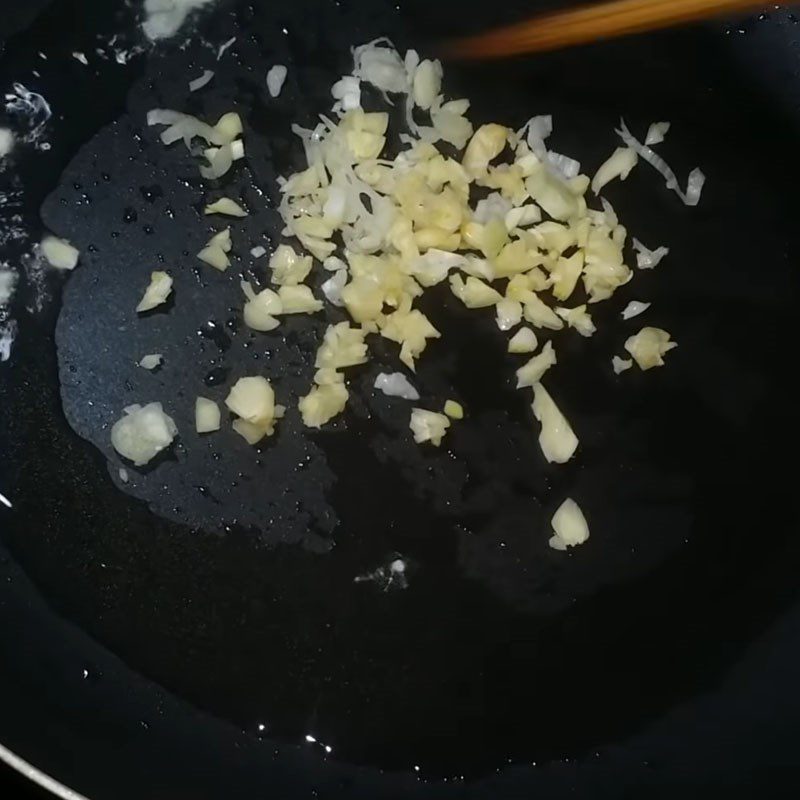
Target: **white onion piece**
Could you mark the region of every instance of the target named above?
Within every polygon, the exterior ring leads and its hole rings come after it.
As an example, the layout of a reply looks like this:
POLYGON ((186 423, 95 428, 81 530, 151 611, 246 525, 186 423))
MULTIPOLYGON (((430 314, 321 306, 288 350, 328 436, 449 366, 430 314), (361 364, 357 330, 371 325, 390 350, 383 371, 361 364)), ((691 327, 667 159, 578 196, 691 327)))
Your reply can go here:
POLYGON ((705 176, 699 168, 694 169, 689 173, 686 192, 682 191, 679 186, 677 177, 674 172, 661 157, 656 154, 650 147, 641 143, 631 134, 624 121, 621 119, 621 127, 616 132, 629 148, 633 149, 664 177, 668 189, 673 190, 687 206, 694 206, 698 204, 705 180, 705 176))
POLYGON ((465 281, 459 274, 450 275, 450 285, 452 293, 461 300, 467 308, 473 309, 495 305, 503 299, 499 292, 479 279, 469 275, 465 281))
POLYGON ((273 99, 279 96, 288 73, 287 67, 281 64, 272 66, 266 75, 266 81, 269 93, 273 99))
MULTIPOLYGON (((420 62, 413 72, 412 92, 414 103, 424 110, 430 109, 434 104, 441 90, 442 74, 442 67, 440 61, 426 60, 420 62)), ((410 64, 406 63, 407 70, 410 64)))
POLYGON ((253 258, 258 258, 262 257, 266 255, 267 251, 264 247, 259 245, 251 248, 250 253, 253 258))
POLYGON ((343 382, 334 381, 314 386, 308 394, 299 400, 298 407, 305 427, 317 428, 321 427, 343 411, 349 397, 349 393, 343 382))
POLYGON ((283 304, 277 293, 270 289, 265 289, 256 294, 248 282, 242 281, 240 285, 247 299, 243 311, 244 323, 251 329, 263 332, 270 331, 278 327, 279 322, 274 316, 283 313, 283 304))
POLYGON ((379 373, 374 382, 374 388, 389 396, 399 397, 405 399, 415 401, 419 400, 420 395, 404 374, 398 372, 393 373, 379 373))
POLYGON ((522 317, 522 304, 515 299, 504 298, 496 304, 496 321, 498 328, 502 331, 507 331, 519 324, 522 317))
POLYGON ((15 138, 13 132, 7 128, 0 128, 0 159, 2 159, 9 155, 13 149, 15 144, 15 138))
POLYGON ((624 320, 627 320, 639 315, 645 311, 650 307, 651 303, 643 302, 633 300, 635 301, 630 301, 622 312, 621 315, 624 320))
POLYGON ((664 365, 663 356, 670 350, 677 347, 677 343, 670 341, 670 334, 661 328, 645 327, 625 342, 624 347, 631 355, 641 369, 645 370, 664 365))
POLYGON ((195 428, 197 433, 209 433, 219 430, 221 423, 221 413, 217 403, 210 399, 198 396, 195 403, 195 428))
POLYGON ((204 151, 204 155, 209 162, 209 166, 200 165, 200 172, 202 177, 208 180, 218 179, 227 173, 232 166, 233 160, 232 145, 229 143, 216 148, 211 148, 204 151))
POLYGON ((548 151, 547 158, 548 164, 566 179, 571 179, 576 177, 580 172, 581 163, 574 159, 565 155, 552 151, 548 151))
POLYGON ((591 317, 586 310, 586 304, 571 309, 560 307, 555 309, 556 313, 567 322, 568 326, 576 330, 581 336, 588 337, 593 335, 596 331, 596 327, 593 322, 591 317))
POLYGON ((202 88, 210 82, 215 73, 211 70, 204 70, 203 75, 189 82, 189 89, 191 93, 202 88))
POLYGON ((533 386, 538 383, 549 368, 557 363, 556 357, 551 341, 545 343, 541 352, 516 371, 518 389, 533 386))
POLYGON ((551 523, 554 534, 549 541, 550 548, 561 550, 581 544, 589 539, 589 527, 584 515, 577 503, 570 498, 566 498, 552 516, 551 523))
POLYGON ((342 269, 347 270, 348 266, 346 262, 335 256, 329 256, 322 261, 322 265, 325 270, 333 272, 337 272, 342 269))
POLYGON ((533 330, 524 326, 508 341, 508 353, 525 353, 534 352, 538 345, 538 340, 533 330))
POLYGON ((486 197, 478 201, 473 214, 473 219, 480 224, 485 224, 493 219, 505 220, 507 214, 512 211, 512 204, 498 192, 493 192, 486 197))
POLYGON ((631 368, 634 362, 630 359, 623 359, 617 356, 612 356, 612 368, 616 375, 631 368))
POLYGON ((219 61, 223 55, 236 41, 236 37, 232 37, 224 43, 218 48, 217 55, 217 60, 219 61))
POLYGON ((333 85, 331 92, 332 95, 339 105, 342 111, 346 112, 360 107, 361 99, 360 81, 355 76, 344 76, 333 85))
POLYGON ((234 425, 234 429, 247 440, 249 444, 254 444, 262 438, 274 433, 274 421, 282 415, 284 409, 280 406, 276 406, 274 392, 268 381, 260 376, 240 378, 234 385, 225 400, 227 408, 241 419, 236 422, 247 424, 234 425))
POLYGON ((172 125, 186 117, 182 112, 178 112, 174 110, 157 108, 149 110, 146 116, 146 121, 148 126, 159 125, 172 125))
POLYGON ((249 214, 240 205, 233 200, 227 197, 223 197, 218 200, 204 207, 204 215, 219 214, 235 217, 245 217, 249 214))
POLYGON ((446 415, 415 407, 412 411, 409 426, 413 434, 414 441, 418 444, 430 441, 435 446, 439 446, 447 430, 450 426, 450 420, 446 415))
POLYGON ((591 183, 592 191, 597 195, 605 185, 616 178, 624 181, 638 161, 638 154, 633 148, 625 147, 615 149, 611 156, 599 167, 591 183))
POLYGON ((140 313, 148 311, 164 303, 172 291, 173 280, 166 272, 160 271, 155 271, 151 273, 151 280, 141 300, 136 308, 136 312, 140 313))
POLYGON ((532 204, 528 204, 520 207, 511 208, 506 215, 504 220, 507 231, 511 231, 515 228, 523 228, 541 221, 541 211, 538 206, 532 204))
POLYGON ((669 248, 664 246, 660 246, 654 250, 650 250, 637 239, 635 237, 632 241, 632 245, 637 254, 637 267, 641 269, 651 269, 657 266, 664 257, 669 254, 669 248))
POLYGON ((172 443, 177 433, 177 428, 173 420, 163 411, 161 403, 154 402, 143 406, 135 404, 124 409, 124 416, 115 422, 111 430, 111 441, 114 448, 120 455, 131 461, 137 466, 143 466, 172 443))
POLYGON ((314 297, 311 290, 307 285, 285 285, 279 287, 278 294, 283 305, 281 314, 310 313, 314 313, 321 310, 323 306, 322 302, 314 297))
POLYGON ((649 128, 645 140, 645 145, 649 146, 663 142, 666 135, 670 127, 670 122, 653 122, 649 128))
POLYGON ((198 259, 220 271, 225 271, 230 264, 230 262, 225 252, 221 247, 214 245, 208 245, 196 254, 198 259))
POLYGON ((540 382, 534 385, 534 400, 532 404, 532 409, 535 417, 541 424, 541 431, 539 437, 539 443, 543 454, 548 462, 565 463, 571 458, 577 448, 579 441, 568 422, 549 394, 540 382))
POLYGON ((41 240, 40 247, 42 254, 50 266, 60 270, 73 270, 77 264, 79 257, 79 251, 66 240, 55 237, 56 236, 48 235, 41 240))
POLYGON ((158 353, 144 355, 138 363, 139 366, 147 370, 153 370, 160 366, 163 360, 162 354, 158 353))
POLYGON ((425 253, 413 261, 409 268, 410 272, 422 286, 429 287, 439 283, 445 279, 451 269, 462 267, 466 262, 465 256, 459 254, 431 248, 425 253))
POLYGON ((547 149, 544 141, 551 135, 553 128, 552 115, 539 115, 531 118, 518 133, 519 138, 525 137, 530 150, 534 153, 541 162, 547 162, 547 149))
POLYGON ((353 74, 358 78, 371 84, 383 92, 404 93, 409 90, 409 81, 404 63, 389 39, 382 37, 353 49, 354 67, 353 74))
POLYGON ((344 302, 342 298, 341 292, 347 282, 348 274, 347 269, 341 269, 336 272, 322 284, 320 288, 328 301, 334 305, 340 307, 344 306, 344 302))

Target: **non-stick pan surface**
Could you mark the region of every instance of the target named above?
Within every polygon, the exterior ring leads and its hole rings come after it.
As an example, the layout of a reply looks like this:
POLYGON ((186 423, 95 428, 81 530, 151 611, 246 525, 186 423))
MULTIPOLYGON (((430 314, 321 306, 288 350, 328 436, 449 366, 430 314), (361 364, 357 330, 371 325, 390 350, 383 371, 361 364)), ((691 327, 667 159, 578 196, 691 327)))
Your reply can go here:
POLYGON ((238 273, 264 277, 248 250, 262 238, 279 240, 274 178, 299 166, 300 146, 287 131, 329 105, 328 87, 349 65, 349 46, 388 33, 403 48, 517 15, 531 5, 343 3, 222 4, 196 21, 194 33, 119 65, 92 57, 88 69, 69 53, 91 53, 119 29, 133 37, 134 12, 107 8, 78 19, 71 4, 56 3, 10 44, 0 70, 4 82, 32 80, 54 105, 50 152, 21 153, 14 166, 29 226, 37 219, 81 248, 83 262, 63 286, 46 276, 53 300, 25 315, 43 287, 23 284, 15 309, 23 317, 11 361, 0 366, 0 488, 14 506, 0 509, 3 548, 0 742, 90 797, 485 797, 560 796, 577 789, 599 796, 746 785, 766 774, 786 788, 800 717, 793 679, 798 660, 796 615, 756 642, 794 602, 798 560, 792 378, 796 345, 797 110, 793 19, 783 11, 738 31, 720 24, 503 64, 446 67, 446 90, 473 99, 472 118, 520 124, 534 113, 554 113, 556 148, 580 157, 591 172, 615 145, 612 130, 621 114, 639 131, 656 118, 674 123, 663 152, 681 174, 700 164, 709 180, 699 208, 687 209, 643 166, 607 194, 634 236, 672 250, 660 268, 637 278, 596 314, 600 331, 588 342, 564 335, 552 387, 582 438, 579 457, 565 468, 547 466, 494 322, 463 312, 444 291, 429 306, 443 337, 421 359, 417 380, 430 398, 459 397, 469 412, 439 453, 422 450, 407 441, 407 407, 370 391, 377 370, 395 365, 393 350, 376 346, 374 361, 352 377, 353 405, 329 431, 307 433, 293 412, 264 448, 249 449, 230 432, 203 441, 191 433, 191 408, 198 392, 221 400, 233 379, 261 371, 288 397, 306 386, 324 321, 293 320, 276 334, 253 336, 240 323, 238 273), (254 210, 241 227, 234 268, 222 276, 198 269, 193 255, 216 227, 199 213, 205 193, 185 152, 164 149, 143 118, 155 106, 212 116, 235 106, 245 119, 249 158, 221 186, 254 210), (122 481, 107 431, 123 405, 164 401, 183 433, 174 454, 122 481), (664 370, 613 377, 608 361, 631 331, 618 314, 630 299, 653 300, 649 321, 669 329, 680 345, 664 370), (570 555, 547 548, 548 519, 566 493, 578 498, 592 524, 592 539, 570 555), (140 321, 130 312, 151 270, 164 263, 176 274, 175 304, 140 321), (281 98, 270 100, 263 77, 274 62, 290 67, 281 98), (362 580, 400 556, 408 566, 403 580, 362 580), (189 96, 187 82, 208 67, 217 73, 208 89, 189 96), (134 361, 153 350, 166 354, 163 368, 147 374, 134 361), (217 61, 217 47, 235 35, 233 46, 217 61))

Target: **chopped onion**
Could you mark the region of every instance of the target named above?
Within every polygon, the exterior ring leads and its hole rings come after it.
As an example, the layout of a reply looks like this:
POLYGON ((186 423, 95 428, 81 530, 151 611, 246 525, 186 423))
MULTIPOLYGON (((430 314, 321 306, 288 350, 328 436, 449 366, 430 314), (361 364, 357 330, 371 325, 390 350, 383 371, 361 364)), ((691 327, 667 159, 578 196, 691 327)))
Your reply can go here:
POLYGON ((655 122, 650 125, 645 140, 645 145, 649 146, 660 143, 663 141, 670 127, 670 122, 655 122))
POLYGON ((197 254, 197 258, 220 271, 226 270, 230 263, 227 253, 231 251, 232 245, 230 229, 226 228, 213 236, 202 250, 197 254))
POLYGON ((589 536, 588 524, 582 511, 576 502, 567 497, 552 516, 551 523, 554 533, 549 542, 550 547, 557 550, 561 550, 581 544, 588 540, 589 536))
POLYGON ((160 271, 155 271, 151 273, 151 280, 141 300, 136 308, 136 312, 140 313, 148 311, 164 303, 172 291, 173 280, 166 272, 160 271))
POLYGON ((2 159, 9 155, 15 146, 15 139, 14 134, 9 128, 0 128, 0 159, 2 159))
POLYGON ((664 365, 663 356, 670 350, 677 347, 677 343, 670 341, 670 334, 662 329, 650 327, 644 327, 635 336, 629 337, 624 346, 642 370, 664 365))
POLYGON ((508 342, 508 353, 525 353, 534 352, 538 345, 537 337, 532 329, 523 326, 508 342))
POLYGON ((218 48, 217 55, 217 60, 219 61, 224 53, 235 43, 237 37, 233 36, 225 42, 218 48))
POLYGON ((539 443, 543 454, 548 462, 564 463, 570 459, 577 448, 579 441, 568 422, 549 394, 540 382, 533 386, 534 398, 532 409, 535 417, 541 424, 541 431, 539 437, 539 443))
MULTIPOLYGON (((485 224, 493 219, 505 220, 507 215, 512 211, 512 204, 498 192, 494 192, 489 194, 486 198, 479 200, 473 213, 473 219, 480 224, 485 224)), ((520 213, 520 218, 522 218, 522 213, 520 213)), ((508 230, 512 229, 506 226, 508 230)), ((522 208, 518 210, 522 212, 522 208)), ((532 206, 529 208, 536 208, 532 206)))
POLYGON ((506 298, 502 298, 496 305, 496 321, 498 328, 502 331, 507 331, 519 324, 522 317, 522 304, 517 300, 506 298))
POLYGON ((409 81, 404 63, 389 39, 382 37, 353 49, 353 54, 355 67, 353 74, 358 78, 371 84, 383 92, 404 93, 409 90, 409 81))
POLYGON ((444 414, 414 407, 412 411, 409 426, 413 434, 414 441, 418 444, 430 441, 435 446, 439 446, 450 424, 450 419, 444 414))
POLYGON ((467 277, 466 282, 459 274, 450 276, 450 284, 453 294, 460 299, 467 308, 481 308, 497 304, 503 299, 502 295, 490 286, 479 279, 471 276, 467 277))
POLYGON ((422 286, 429 287, 439 283, 446 278, 450 270, 464 265, 466 260, 463 255, 440 250, 432 247, 424 254, 415 259, 410 266, 410 272, 422 286))
POLYGON ((42 253, 49 265, 57 269, 70 271, 76 267, 79 257, 79 251, 66 240, 55 237, 56 236, 48 235, 41 240, 40 247, 42 253))
POLYGON ((634 238, 632 242, 633 247, 637 254, 636 258, 638 268, 643 269, 651 269, 657 266, 664 257, 669 254, 669 249, 664 246, 660 246, 654 250, 649 249, 641 243, 638 239, 634 238))
POLYGON ((267 251, 264 247, 259 245, 251 248, 250 253, 253 258, 258 258, 262 257, 266 255, 267 251))
POLYGON ((622 312, 621 315, 624 320, 627 320, 639 315, 645 311, 650 307, 651 303, 649 303, 638 301, 630 301, 626 307, 622 312))
POLYGON ((504 217, 506 228, 509 232, 516 228, 523 228, 541 221, 541 212, 537 205, 531 204, 513 208, 511 208, 504 217))
POLYGON ((428 338, 439 338, 440 334, 423 313, 416 309, 409 311, 399 309, 387 317, 380 331, 382 336, 401 344, 400 359, 410 370, 415 371, 414 360, 425 350, 428 338))
POLYGON ((323 269, 333 272, 337 272, 343 269, 347 271, 347 263, 341 259, 335 256, 331 256, 323 260, 323 269))
POLYGON ((342 290, 347 283, 348 273, 346 269, 341 269, 335 273, 323 283, 320 288, 328 301, 334 305, 340 307, 344 306, 344 301, 341 294, 342 290))
POLYGON ((584 252, 579 250, 567 258, 560 256, 550 274, 551 276, 553 294, 556 299, 563 301, 571 296, 576 286, 584 267, 584 252))
POLYGON ((360 107, 361 101, 360 81, 356 77, 350 76, 345 76, 334 84, 331 91, 333 97, 340 105, 342 111, 346 112, 360 107))
POLYGON ((576 330, 581 336, 588 337, 592 335, 596 332, 596 327, 586 309, 586 304, 570 309, 560 307, 555 309, 556 313, 567 322, 568 326, 576 330))
POLYGON ((243 313, 245 324, 251 329, 263 332, 270 331, 278 327, 279 321, 274 316, 283 313, 283 304, 277 293, 270 289, 265 289, 256 294, 248 282, 242 281, 241 288, 248 299, 244 306, 243 313))
POLYGON ((137 365, 147 370, 153 370, 160 366, 163 360, 162 354, 158 353, 144 355, 137 365))
POLYGON ((218 404, 212 400, 201 396, 197 396, 195 404, 195 427, 197 433, 209 433, 219 430, 221 425, 221 414, 218 404))
POLYGON ((278 294, 283 305, 281 314, 310 313, 314 313, 322 309, 323 305, 321 301, 316 299, 308 286, 302 285, 284 285, 279 287, 278 294))
POLYGON ((203 75, 189 82, 189 88, 190 92, 196 91, 207 85, 213 77, 215 73, 211 70, 204 70, 203 75))
POLYGON ((464 418, 464 410, 462 405, 456 401, 449 398, 445 403, 443 409, 446 415, 452 419, 460 420, 464 418))
POLYGON ((314 386, 308 394, 299 400, 298 407, 302 417, 303 423, 306 427, 319 428, 344 410, 349 396, 348 390, 342 382, 314 386))
POLYGON ((698 168, 693 169, 689 175, 685 194, 680 188, 674 172, 661 157, 656 154, 650 147, 640 142, 631 134, 623 120, 621 120, 621 127, 616 132, 628 147, 632 148, 664 177, 667 187, 675 192, 687 206, 694 206, 698 204, 705 179, 703 172, 698 168))
POLYGON ((525 319, 536 327, 544 328, 554 330, 559 330, 563 327, 563 323, 560 317, 537 296, 531 292, 529 297, 527 297, 523 307, 523 314, 525 319))
POLYGON ((414 103, 422 109, 427 110, 433 106, 441 90, 442 74, 442 67, 440 61, 426 60, 420 62, 413 73, 412 94, 414 103))
POLYGON ((269 265, 271 272, 271 283, 281 286, 295 286, 303 281, 311 271, 312 265, 312 256, 300 256, 290 245, 280 244, 270 258, 269 265))
POLYGON ((246 217, 248 214, 240 205, 233 200, 227 197, 223 197, 218 200, 208 205, 204 209, 204 214, 208 215, 213 214, 219 214, 236 217, 246 217))
POLYGON ((540 353, 532 358, 523 366, 516 371, 518 389, 533 386, 538 383, 549 368, 557 363, 556 357, 551 341, 545 343, 540 353))
POLYGON ((136 404, 124 408, 124 416, 115 422, 111 430, 111 441, 114 448, 120 455, 131 461, 138 467, 147 463, 172 443, 177 433, 177 428, 173 420, 163 411, 161 403, 154 402, 143 406, 136 404))
POLYGON ((468 174, 475 178, 483 177, 487 172, 489 163, 502 152, 506 144, 509 132, 508 128, 494 123, 490 123, 481 126, 473 135, 465 151, 462 163, 468 174))
POLYGON ((414 401, 419 400, 420 396, 418 392, 406 377, 406 376, 399 372, 393 373, 379 373, 374 382, 374 388, 389 396, 393 396, 414 401))
POLYGON ((220 246, 208 245, 198 252, 197 257, 198 259, 220 271, 225 271, 230 264, 230 262, 225 252, 220 246))
POLYGON ((234 429, 247 440, 249 444, 254 444, 264 437, 273 434, 275 420, 283 415, 283 407, 276 405, 274 392, 269 382, 261 376, 240 378, 234 385, 226 398, 225 403, 229 410, 240 418, 234 424, 234 429))
POLYGON ((271 67, 266 76, 266 81, 269 93, 272 98, 278 98, 288 73, 286 66, 278 64, 271 67))
POLYGON ((316 356, 315 365, 318 369, 329 369, 336 370, 365 363, 367 359, 367 347, 364 341, 366 331, 362 328, 349 327, 349 323, 345 321, 328 327, 316 356))
POLYGON ((634 362, 630 359, 623 359, 617 356, 612 356, 612 368, 616 375, 631 368, 634 362))
POLYGON ((204 151, 204 155, 209 163, 208 167, 200 165, 200 172, 203 178, 210 180, 219 178, 226 174, 232 165, 233 161, 233 153, 231 143, 226 143, 217 148, 211 148, 204 151))
POLYGON ((637 151, 628 147, 615 149, 611 156, 599 167, 591 183, 592 191, 597 195, 606 184, 618 177, 624 181, 638 161, 637 151))

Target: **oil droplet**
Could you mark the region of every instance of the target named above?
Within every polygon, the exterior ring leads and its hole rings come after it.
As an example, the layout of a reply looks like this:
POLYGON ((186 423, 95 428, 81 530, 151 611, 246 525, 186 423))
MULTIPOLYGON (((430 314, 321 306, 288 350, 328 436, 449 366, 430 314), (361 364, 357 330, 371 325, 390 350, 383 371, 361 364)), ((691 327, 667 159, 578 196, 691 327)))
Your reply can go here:
POLYGON ((163 190, 159 185, 155 184, 153 185, 140 187, 140 191, 143 197, 147 202, 152 203, 156 201, 159 198, 163 196, 163 190))
POLYGON ((209 387, 220 385, 226 381, 230 371, 229 368, 221 367, 216 367, 208 372, 204 379, 204 384, 209 387))
POLYGON ((124 210, 123 217, 122 219, 124 223, 129 224, 134 222, 138 219, 138 215, 135 209, 131 207, 126 207, 124 210))

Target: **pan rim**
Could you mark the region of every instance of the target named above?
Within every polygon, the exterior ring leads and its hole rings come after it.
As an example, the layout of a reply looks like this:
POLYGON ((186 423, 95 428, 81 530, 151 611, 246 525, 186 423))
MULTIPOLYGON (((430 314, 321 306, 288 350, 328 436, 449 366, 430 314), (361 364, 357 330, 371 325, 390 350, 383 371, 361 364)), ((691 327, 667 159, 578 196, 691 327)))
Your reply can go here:
POLYGON ((77 792, 41 770, 7 748, 0 741, 0 760, 24 777, 62 800, 90 800, 86 796, 77 792))

